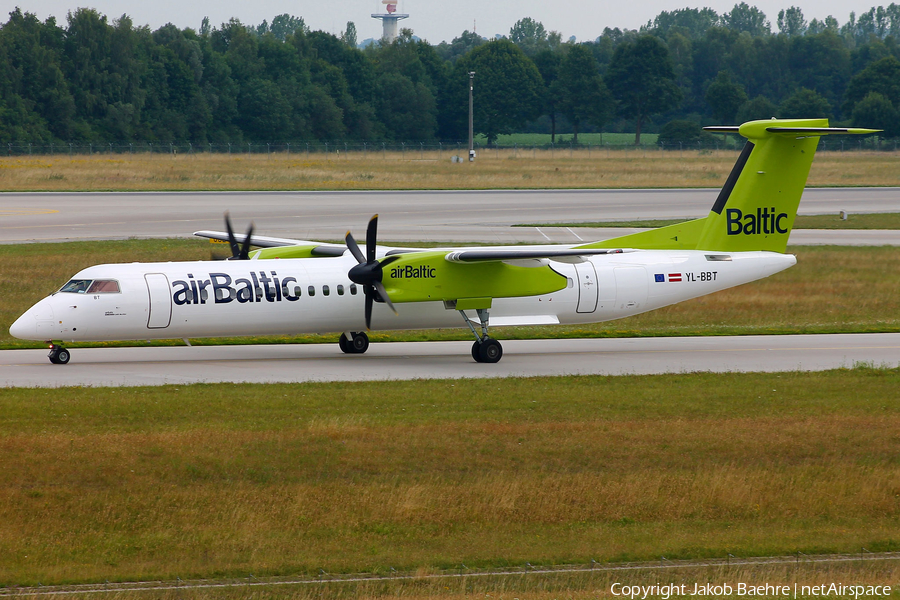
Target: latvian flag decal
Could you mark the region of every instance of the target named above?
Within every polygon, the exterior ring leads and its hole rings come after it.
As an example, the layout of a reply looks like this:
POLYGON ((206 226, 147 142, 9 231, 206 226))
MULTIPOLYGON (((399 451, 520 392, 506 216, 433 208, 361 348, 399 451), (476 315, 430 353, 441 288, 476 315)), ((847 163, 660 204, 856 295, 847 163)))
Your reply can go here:
POLYGON ((682 273, 671 273, 667 275, 665 274, 655 274, 655 282, 682 282, 682 273))

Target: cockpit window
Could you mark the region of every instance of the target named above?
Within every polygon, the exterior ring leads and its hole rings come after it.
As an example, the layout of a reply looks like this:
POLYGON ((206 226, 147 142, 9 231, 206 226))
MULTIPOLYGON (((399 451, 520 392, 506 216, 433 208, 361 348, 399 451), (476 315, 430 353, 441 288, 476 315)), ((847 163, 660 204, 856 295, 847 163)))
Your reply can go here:
POLYGON ((90 286, 92 280, 79 280, 71 280, 60 289, 60 292, 75 293, 85 293, 90 286))
POLYGON ((119 282, 115 280, 89 280, 75 279, 70 281, 61 288, 59 292, 70 293, 89 294, 112 293, 120 293, 119 282))
POLYGON ((119 293, 120 291, 118 282, 115 280, 94 280, 87 292, 88 294, 109 293, 119 293))

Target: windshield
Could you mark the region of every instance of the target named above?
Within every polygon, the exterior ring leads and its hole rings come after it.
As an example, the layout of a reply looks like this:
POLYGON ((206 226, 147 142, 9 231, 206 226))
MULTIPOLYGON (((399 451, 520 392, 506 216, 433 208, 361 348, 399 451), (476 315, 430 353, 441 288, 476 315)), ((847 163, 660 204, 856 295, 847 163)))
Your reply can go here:
POLYGON ((71 280, 60 289, 60 292, 75 293, 86 293, 87 290, 91 283, 91 280, 71 280))

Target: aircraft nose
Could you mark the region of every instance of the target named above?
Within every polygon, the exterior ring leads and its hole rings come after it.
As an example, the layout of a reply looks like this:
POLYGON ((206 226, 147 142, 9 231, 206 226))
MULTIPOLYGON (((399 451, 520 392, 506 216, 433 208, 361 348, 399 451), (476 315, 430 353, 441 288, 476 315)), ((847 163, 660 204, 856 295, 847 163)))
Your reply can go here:
POLYGON ((41 336, 38 331, 40 323, 47 325, 52 324, 54 317, 53 309, 48 299, 44 299, 32 307, 17 319, 10 327, 10 335, 19 339, 36 340, 43 340, 45 336, 41 336))
POLYGON ((9 332, 11 336, 20 339, 33 339, 36 332, 36 321, 29 311, 18 318, 10 327, 9 332))

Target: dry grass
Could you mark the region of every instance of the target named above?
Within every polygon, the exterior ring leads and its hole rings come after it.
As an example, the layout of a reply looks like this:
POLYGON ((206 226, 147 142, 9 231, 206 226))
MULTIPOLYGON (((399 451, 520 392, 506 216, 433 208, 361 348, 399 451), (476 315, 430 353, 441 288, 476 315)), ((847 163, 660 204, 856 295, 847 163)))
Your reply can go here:
POLYGON ((0 403, 0 585, 157 578, 304 574, 439 568, 581 563, 590 561, 669 559, 781 554, 900 549, 900 476, 898 447, 900 371, 860 370, 814 374, 712 375, 618 378, 605 377, 260 386, 226 385, 134 389, 9 390, 0 403))
MULTIPOLYGON (((664 152, 656 150, 594 150, 535 151, 485 150, 474 164, 451 164, 449 150, 401 153, 332 154, 328 157, 299 154, 189 155, 129 154, 117 155, 13 157, 0 158, 0 191, 143 190, 296 190, 593 188, 640 188, 721 187, 738 155, 731 151, 699 152, 664 152)), ((858 152, 822 152, 815 159, 808 183, 812 186, 900 186, 900 156, 896 153, 858 152)))
MULTIPOLYGON (((833 564, 802 562, 794 564, 724 566, 670 569, 636 569, 625 573, 596 570, 589 572, 557 572, 546 574, 529 574, 452 577, 423 577, 432 574, 424 568, 417 579, 378 580, 347 583, 319 583, 283 584, 250 587, 235 581, 233 587, 222 589, 201 589, 188 587, 147 592, 89 593, 55 596, 65 598, 143 598, 150 597, 163 599, 248 598, 253 599, 286 598, 301 600, 332 599, 336 600, 377 598, 387 600, 414 600, 427 598, 462 599, 480 598, 496 600, 578 600, 602 597, 617 598, 610 592, 613 584, 632 586, 685 585, 688 592, 692 591, 695 584, 728 584, 735 588, 740 581, 750 586, 773 585, 797 587, 837 583, 848 585, 890 585, 900 577, 900 560, 869 561, 833 564)), ((658 594, 649 594, 648 598, 663 598, 658 594)), ((788 598, 780 595, 769 596, 779 598, 788 598)))

